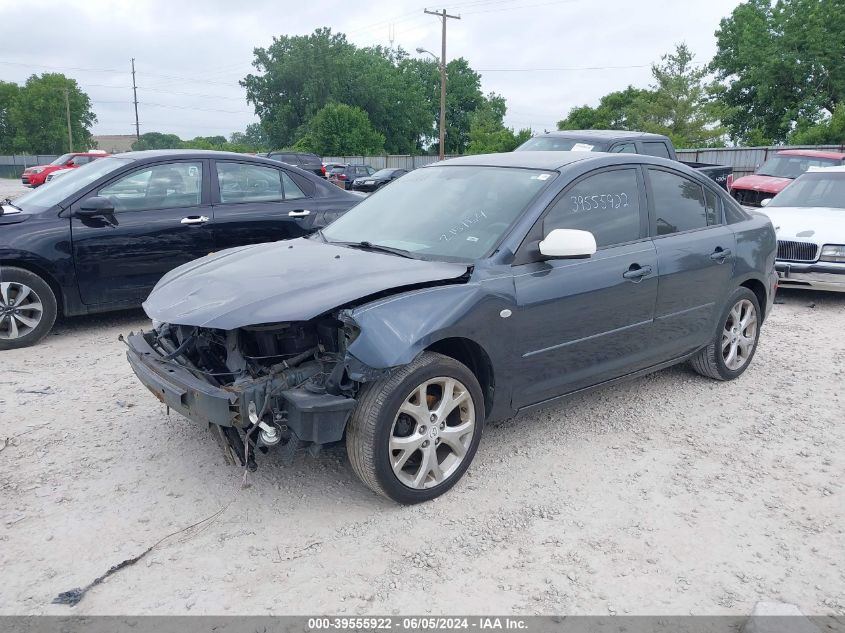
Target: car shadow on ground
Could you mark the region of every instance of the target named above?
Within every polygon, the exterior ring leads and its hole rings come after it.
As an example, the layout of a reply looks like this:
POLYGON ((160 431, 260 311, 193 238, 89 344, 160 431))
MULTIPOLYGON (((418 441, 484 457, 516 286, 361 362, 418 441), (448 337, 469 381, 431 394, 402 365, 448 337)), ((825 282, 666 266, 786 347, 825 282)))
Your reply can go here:
POLYGON ((801 305, 802 303, 808 307, 845 307, 845 292, 835 292, 799 289, 784 287, 779 287, 775 297, 775 311, 779 304, 801 305))
POLYGON ((71 317, 58 317, 49 336, 64 336, 81 334, 101 329, 114 327, 128 330, 140 327, 147 329, 152 327, 151 322, 141 308, 71 317))

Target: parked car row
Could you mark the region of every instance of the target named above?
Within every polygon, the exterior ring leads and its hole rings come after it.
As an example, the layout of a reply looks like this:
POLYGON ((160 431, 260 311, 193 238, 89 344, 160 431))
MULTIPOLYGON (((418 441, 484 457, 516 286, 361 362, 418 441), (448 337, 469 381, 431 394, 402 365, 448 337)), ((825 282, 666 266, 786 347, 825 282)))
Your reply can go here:
POLYGON ((804 149, 780 150, 756 170, 754 174, 733 180, 729 184, 729 190, 736 200, 745 206, 760 207, 764 201, 771 198, 782 191, 794 180, 812 168, 827 167, 845 165, 845 153, 804 149))
POLYGON ((98 150, 92 150, 88 152, 68 153, 63 155, 48 164, 29 167, 24 170, 21 177, 22 184, 28 187, 34 188, 44 184, 46 181, 51 180, 50 176, 64 172, 68 170, 77 168, 104 157, 109 156, 106 152, 98 150))
POLYGON ((407 172, 407 170, 398 168, 377 170, 370 165, 362 164, 352 164, 331 162, 327 163, 323 162, 320 157, 314 154, 297 152, 269 152, 263 156, 312 172, 318 176, 324 177, 330 182, 345 190, 351 190, 370 193, 394 180, 407 172))
MULTIPOLYGON (((412 171, 334 168, 352 187, 372 187, 372 197, 354 196, 311 172, 273 159, 206 151, 136 152, 97 160, 0 208, 0 350, 32 344, 48 333, 58 313, 80 314, 142 305, 153 322, 152 331, 128 335, 128 360, 137 377, 159 400, 189 419, 212 428, 230 456, 254 470, 257 449, 280 451, 283 458, 345 440, 353 470, 370 489, 403 504, 425 501, 448 491, 471 465, 485 422, 508 417, 566 396, 687 361, 701 375, 724 381, 739 377, 751 363, 778 284, 841 291, 845 286, 845 167, 810 169, 759 210, 744 209, 713 177, 718 170, 640 153, 649 136, 633 135, 633 152, 587 149, 521 151, 448 160, 412 171)), ((619 140, 603 132, 611 150, 619 140)))

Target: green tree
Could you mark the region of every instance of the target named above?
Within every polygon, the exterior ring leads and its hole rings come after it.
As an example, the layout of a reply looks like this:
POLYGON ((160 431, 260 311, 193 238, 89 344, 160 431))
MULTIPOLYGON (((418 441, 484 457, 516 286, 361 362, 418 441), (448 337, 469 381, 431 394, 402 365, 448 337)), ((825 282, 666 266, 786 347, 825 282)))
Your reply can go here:
POLYGON ((678 148, 723 145, 725 132, 719 122, 720 109, 707 84, 707 69, 697 67, 687 46, 682 43, 677 45, 674 51, 663 56, 660 63, 652 65, 653 83, 647 90, 630 86, 624 90, 610 93, 601 98, 598 107, 583 106, 572 109, 564 120, 558 121, 558 129, 602 129, 635 130, 664 134, 670 137, 678 148))
POLYGON ((513 128, 504 127, 503 119, 507 109, 504 98, 491 92, 487 97, 485 103, 474 112, 471 118, 469 134, 469 143, 465 153, 473 154, 507 152, 511 151, 524 141, 531 137, 533 131, 529 128, 523 129, 516 133, 513 128))
POLYGON ((830 117, 816 123, 800 125, 788 138, 789 144, 804 145, 845 144, 845 104, 839 104, 835 108, 833 113, 830 117))
POLYGON ((832 115, 845 96, 845 3, 839 0, 750 0, 738 6, 729 17, 722 19, 717 33, 717 52, 710 65, 718 81, 715 90, 725 106, 723 119, 733 140, 746 143, 783 142, 797 129, 805 129, 832 115))
POLYGON ((337 103, 328 103, 310 121, 307 132, 294 147, 299 150, 314 152, 321 155, 341 156, 346 155, 370 155, 384 152, 385 137, 373 128, 366 112, 359 108, 337 103))
POLYGON ((5 109, 5 127, 14 131, 11 146, 12 151, 33 153, 58 154, 68 151, 90 149, 92 145, 91 127, 96 121, 89 97, 79 87, 76 81, 58 73, 47 73, 40 75, 32 75, 18 91, 16 96, 6 87, 3 91, 14 96, 5 109), (68 136, 65 94, 69 105, 73 147, 68 148, 68 136))
POLYGON ((344 34, 334 34, 326 27, 306 36, 283 36, 275 38, 269 47, 254 49, 256 73, 250 74, 240 82, 246 89, 248 101, 252 103, 274 148, 291 146, 305 136, 311 121, 321 109, 331 102, 346 104, 366 112, 373 127, 384 136, 386 150, 392 153, 410 153, 418 150, 419 139, 431 130, 431 118, 420 84, 400 68, 402 61, 408 57, 404 52, 376 47, 360 49, 348 42, 344 34))
POLYGON ((182 140, 176 135, 157 132, 150 132, 140 135, 139 139, 132 144, 131 149, 137 151, 144 150, 167 149, 176 149, 182 147, 182 140))
POLYGON ((269 141, 265 132, 260 123, 251 123, 246 127, 244 132, 233 132, 230 136, 229 140, 231 144, 247 146, 256 151, 265 151, 271 149, 269 141))
POLYGON ((686 44, 677 44, 674 52, 662 56, 661 63, 652 65, 652 72, 655 82, 643 100, 647 131, 662 133, 670 137, 677 148, 723 145, 725 130, 718 123, 718 106, 711 102, 706 82, 708 71, 704 66, 697 68, 693 61, 693 56, 686 44))
POLYGON ((612 92, 602 97, 598 106, 594 107, 586 105, 571 109, 566 118, 557 123, 557 130, 594 129, 641 130, 647 125, 645 117, 645 103, 650 96, 650 91, 629 86, 625 90, 612 92))
POLYGON ((17 84, 10 82, 0 81, 0 152, 11 153, 14 149, 15 130, 10 119, 10 110, 14 101, 18 98, 20 90, 17 84))

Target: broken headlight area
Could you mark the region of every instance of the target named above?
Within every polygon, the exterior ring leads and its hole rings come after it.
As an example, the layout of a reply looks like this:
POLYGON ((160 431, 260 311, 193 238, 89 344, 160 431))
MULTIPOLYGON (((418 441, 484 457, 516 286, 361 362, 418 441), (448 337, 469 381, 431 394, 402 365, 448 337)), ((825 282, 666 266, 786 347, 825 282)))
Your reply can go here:
POLYGON ((340 441, 353 407, 362 372, 354 358, 346 354, 346 347, 357 335, 355 324, 327 317, 310 321, 253 326, 227 330, 159 323, 154 331, 128 335, 128 359, 138 378, 164 404, 192 420, 210 424, 229 461, 256 468, 255 451, 280 450, 283 458, 291 458, 299 448, 306 447, 315 452, 323 445, 340 441))

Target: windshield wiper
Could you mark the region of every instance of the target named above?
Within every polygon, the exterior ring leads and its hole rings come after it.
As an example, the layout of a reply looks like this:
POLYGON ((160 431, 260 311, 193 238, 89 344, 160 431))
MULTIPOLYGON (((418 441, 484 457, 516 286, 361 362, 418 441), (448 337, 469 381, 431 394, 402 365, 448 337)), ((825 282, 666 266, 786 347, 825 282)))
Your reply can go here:
POLYGON ((406 250, 377 244, 367 241, 353 242, 335 241, 331 241, 328 243, 364 250, 387 253, 411 259, 416 259, 415 255, 406 250))

